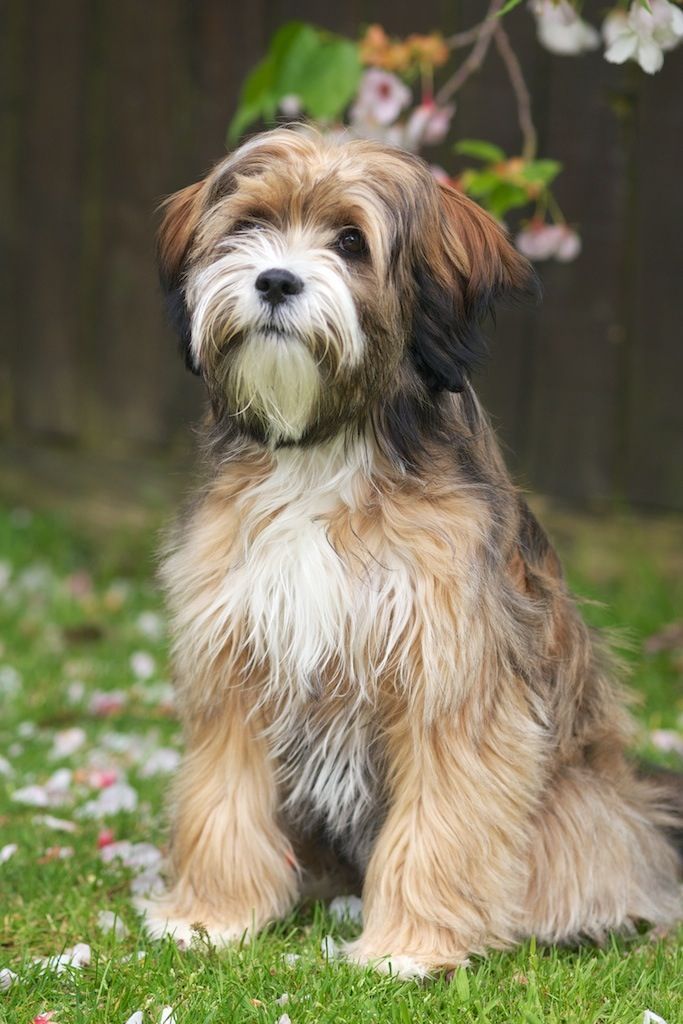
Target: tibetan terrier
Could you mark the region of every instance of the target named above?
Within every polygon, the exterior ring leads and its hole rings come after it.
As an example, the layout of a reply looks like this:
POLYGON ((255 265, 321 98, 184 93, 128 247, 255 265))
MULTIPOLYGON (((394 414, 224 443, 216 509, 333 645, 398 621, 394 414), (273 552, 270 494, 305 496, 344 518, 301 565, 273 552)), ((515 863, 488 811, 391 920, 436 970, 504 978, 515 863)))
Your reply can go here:
POLYGON ((162 280, 187 364, 205 383, 209 399, 206 481, 169 542, 162 569, 173 621, 176 687, 188 749, 174 789, 169 892, 145 907, 149 930, 185 941, 200 922, 216 944, 238 939, 287 914, 297 901, 311 861, 323 854, 357 871, 364 897, 362 935, 345 949, 347 957, 407 975, 451 968, 490 948, 504 948, 532 935, 547 943, 594 939, 643 921, 666 926, 680 916, 676 795, 671 783, 637 771, 625 752, 633 731, 607 650, 580 617, 551 544, 506 472, 497 442, 469 381, 484 348, 479 325, 495 301, 529 289, 531 270, 494 220, 460 193, 435 181, 420 158, 367 141, 334 142, 309 131, 281 129, 252 139, 166 203, 158 244, 162 280))

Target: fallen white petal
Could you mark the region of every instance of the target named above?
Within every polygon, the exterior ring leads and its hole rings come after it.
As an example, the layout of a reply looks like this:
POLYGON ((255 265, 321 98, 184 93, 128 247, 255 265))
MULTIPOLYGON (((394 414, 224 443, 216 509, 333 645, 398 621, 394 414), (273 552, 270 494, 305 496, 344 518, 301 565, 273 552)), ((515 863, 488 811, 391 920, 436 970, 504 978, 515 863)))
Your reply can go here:
POLYGON ((125 1023, 126 1024, 143 1024, 143 1011, 138 1010, 131 1015, 125 1023))
POLYGON ((107 910, 103 910, 98 913, 97 922, 99 928, 103 933, 108 934, 113 932, 115 938, 120 939, 124 937, 128 934, 128 929, 126 925, 114 911, 107 910))
POLYGON ((18 979, 18 975, 9 968, 2 968, 0 971, 0 991, 7 991, 18 979))
POLYGON ((102 848, 100 854, 101 858, 105 863, 109 863, 116 859, 120 860, 125 866, 142 871, 147 871, 158 866, 163 858, 160 850, 152 844, 147 842, 133 843, 127 840, 121 840, 109 844, 102 848))
POLYGON ((0 850, 0 865, 5 863, 18 851, 18 845, 15 843, 11 843, 3 846, 0 850))
POLYGON ((328 909, 331 916, 337 921, 341 921, 346 920, 355 924, 360 924, 362 920, 362 913, 363 907, 362 900, 358 897, 352 894, 336 896, 330 903, 328 909))
POLYGON ((279 997, 275 999, 275 1003, 282 1006, 288 1004, 290 1001, 290 997, 289 993, 285 992, 279 997))
POLYGON ((139 774, 141 778, 150 778, 162 774, 168 774, 176 770, 182 757, 178 751, 167 747, 161 747, 151 753, 141 768, 139 774))
POLYGON ((643 1016, 642 1024, 668 1024, 663 1018, 652 1011, 648 1010, 645 1010, 643 1016))
POLYGON ((86 732, 78 726, 56 732, 52 748, 47 756, 52 760, 69 757, 79 750, 86 741, 86 732))
POLYGON ((158 640, 163 636, 164 630, 164 626, 162 618, 156 612, 147 611, 140 614, 136 620, 136 624, 138 631, 149 639, 158 640))
POLYGON ((43 825, 54 830, 63 831, 70 833, 76 832, 78 827, 74 822, 47 814, 42 814, 33 816, 33 823, 37 825, 43 825))
POLYGON ((94 818, 101 818, 124 811, 135 811, 138 801, 138 794, 131 786, 125 783, 115 783, 101 791, 98 797, 94 800, 88 801, 77 813, 79 817, 94 818))
POLYGON ((147 652, 143 651, 139 651, 132 654, 130 658, 130 667, 135 677, 140 680, 145 680, 151 678, 154 674, 156 667, 155 659, 147 652))
POLYGON ((14 772, 11 764, 4 756, 0 755, 0 775, 7 777, 13 776, 14 772))
POLYGON ((291 1024, 291 1020, 288 1014, 284 1014, 279 1017, 277 1024, 291 1024))
POLYGON ((163 1006, 160 1017, 159 1024, 176 1024, 173 1008, 170 1006, 163 1006))
POLYGON ((323 938, 321 945, 321 951, 324 957, 328 960, 332 960, 338 956, 338 949, 335 941, 329 934, 323 938))

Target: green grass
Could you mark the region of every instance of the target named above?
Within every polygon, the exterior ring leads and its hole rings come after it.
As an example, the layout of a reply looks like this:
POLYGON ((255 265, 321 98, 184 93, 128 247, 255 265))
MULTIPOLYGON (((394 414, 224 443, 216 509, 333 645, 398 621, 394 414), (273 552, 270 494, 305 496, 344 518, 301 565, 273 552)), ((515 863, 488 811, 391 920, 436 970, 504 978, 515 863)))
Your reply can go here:
MULTIPOLYGON (((27 1024, 40 1012, 50 1010, 59 1024, 123 1024, 135 1010, 144 1010, 144 1021, 157 1023, 162 1006, 173 1005, 177 1022, 275 1022, 286 1012, 294 1024, 452 1022, 459 1024, 639 1024, 647 1007, 674 1024, 683 1020, 683 933, 655 943, 643 934, 629 941, 614 939, 606 949, 536 949, 532 942, 512 954, 495 954, 456 974, 452 982, 399 982, 324 959, 320 945, 326 934, 340 940, 353 934, 353 926, 335 924, 321 905, 305 908, 243 947, 219 955, 209 948, 180 953, 171 943, 149 944, 141 933, 129 900, 130 869, 101 861, 96 838, 105 823, 118 838, 164 845, 164 777, 142 778, 143 763, 126 765, 128 781, 140 792, 139 809, 101 822, 78 819, 76 809, 94 795, 82 774, 75 777, 72 803, 46 812, 77 822, 75 834, 54 832, 32 820, 45 810, 21 805, 10 798, 17 788, 46 779, 58 766, 82 770, 109 732, 146 738, 151 746, 179 747, 179 731, 164 702, 163 681, 168 678, 165 638, 150 639, 141 629, 140 614, 162 612, 152 580, 154 537, 150 528, 90 532, 53 517, 0 510, 0 559, 10 574, 0 593, 0 752, 12 762, 13 777, 0 777, 0 844, 17 843, 18 851, 0 867, 0 967, 12 968, 21 979, 0 995, 0 1021, 27 1024), (80 941, 92 945, 91 966, 62 973, 42 972, 31 958, 57 954, 80 941), (87 710, 92 691, 117 689, 129 691, 127 705, 107 719, 87 710), (48 759, 56 732, 82 726, 88 739, 76 753, 60 762, 48 759), (115 910, 130 930, 120 941, 97 930, 98 911, 115 910), (156 668, 148 681, 135 680, 129 658, 140 650, 153 656, 156 668), (46 859, 46 850, 57 845, 74 847, 69 859, 46 859), (123 960, 143 949, 145 959, 123 960), (286 1006, 275 1001, 286 992, 290 996, 286 1006)), ((681 726, 683 658, 680 649, 644 654, 643 641, 680 616, 683 605, 683 523, 622 518, 609 522, 547 513, 576 590, 587 598, 586 615, 594 624, 627 630, 634 686, 642 696, 643 752, 676 766, 676 754, 662 755, 648 745, 648 730, 681 726)))

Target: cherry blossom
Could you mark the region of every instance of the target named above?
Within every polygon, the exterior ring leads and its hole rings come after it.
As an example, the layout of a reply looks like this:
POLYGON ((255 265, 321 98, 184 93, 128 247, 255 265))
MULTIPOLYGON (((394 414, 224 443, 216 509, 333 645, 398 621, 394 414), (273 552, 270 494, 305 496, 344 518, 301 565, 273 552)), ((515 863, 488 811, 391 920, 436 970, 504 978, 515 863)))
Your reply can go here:
POLYGON ((605 59, 612 63, 621 64, 628 60, 635 60, 646 73, 653 74, 662 68, 665 52, 675 48, 683 39, 683 11, 668 0, 650 0, 648 9, 637 0, 633 1, 627 13, 617 8, 609 14, 603 24, 603 36, 606 46, 605 59))
POLYGON ((576 258, 580 252, 581 246, 580 238, 571 228, 563 224, 548 224, 539 220, 532 220, 516 237, 515 241, 519 251, 529 259, 536 261, 541 261, 554 258, 562 262, 568 262, 576 258))
POLYGON ((455 109, 455 104, 439 107, 432 101, 425 101, 412 110, 405 127, 403 144, 406 149, 416 152, 424 145, 435 145, 442 141, 447 136, 455 109))
POLYGON ((397 77, 390 73, 373 67, 364 73, 355 103, 350 112, 351 123, 354 127, 365 126, 388 126, 394 122, 411 101, 411 93, 407 86, 397 77))
POLYGON ((596 29, 580 18, 573 6, 566 0, 559 0, 559 4, 551 0, 532 0, 530 7, 536 19, 537 34, 539 41, 550 52, 560 55, 576 55, 595 49, 599 46, 600 36, 596 29))

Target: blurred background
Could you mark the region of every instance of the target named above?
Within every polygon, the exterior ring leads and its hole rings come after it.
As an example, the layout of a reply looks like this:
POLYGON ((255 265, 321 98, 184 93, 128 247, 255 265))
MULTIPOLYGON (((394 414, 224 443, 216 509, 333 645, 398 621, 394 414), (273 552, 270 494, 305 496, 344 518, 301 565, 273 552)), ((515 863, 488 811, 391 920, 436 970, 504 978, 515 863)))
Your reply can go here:
MULTIPOLYGON (((156 206, 165 195, 201 176, 226 150, 226 133, 244 78, 265 52, 269 38, 285 22, 298 17, 357 39, 364 23, 380 22, 391 36, 438 29, 446 35, 480 21, 487 6, 475 0, 387 0, 329 5, 316 0, 146 0, 3 0, 0 10, 0 171, 1 279, 0 438, 3 490, 13 500, 55 501, 63 491, 87 501, 114 492, 128 493, 134 503, 181 485, 191 454, 191 425, 201 413, 201 384, 184 371, 163 314, 153 255, 156 206)), ((683 511, 683 359, 679 306, 683 196, 680 186, 683 77, 683 52, 671 53, 658 75, 646 76, 634 62, 615 68, 597 51, 578 57, 556 57, 537 43, 533 17, 523 5, 504 19, 530 88, 540 150, 565 164, 555 190, 567 217, 579 224, 584 250, 575 262, 539 264, 544 292, 543 306, 501 315, 492 338, 492 358, 478 382, 518 479, 527 488, 589 508, 610 509, 616 504, 668 511, 683 511)), ((493 57, 459 94, 449 140, 428 157, 452 165, 451 143, 458 137, 490 138, 513 154, 520 147, 515 108, 503 67, 493 57)), ((600 4, 586 3, 583 16, 599 20, 600 4)))

